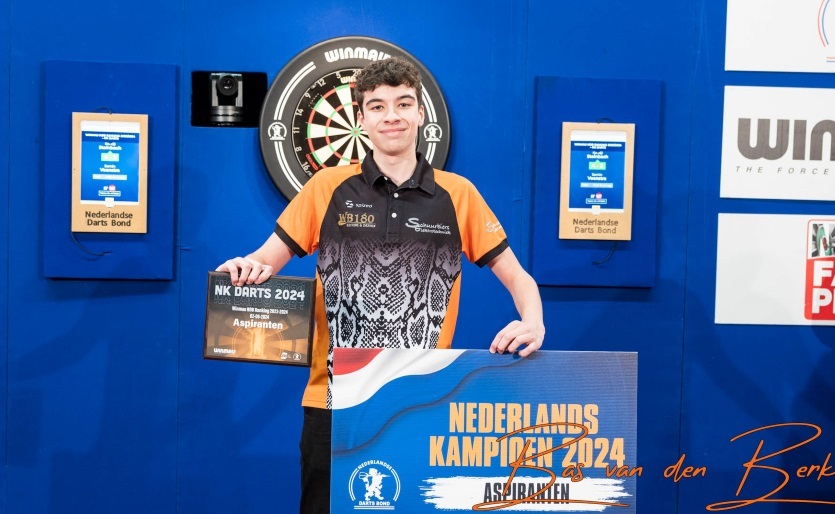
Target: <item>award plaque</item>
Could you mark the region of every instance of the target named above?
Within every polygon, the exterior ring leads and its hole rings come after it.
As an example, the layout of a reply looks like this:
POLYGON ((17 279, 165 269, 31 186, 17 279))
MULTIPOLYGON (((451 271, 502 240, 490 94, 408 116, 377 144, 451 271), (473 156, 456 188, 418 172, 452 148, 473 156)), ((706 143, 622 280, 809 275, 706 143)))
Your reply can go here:
POLYGON ((228 272, 210 272, 208 280, 204 348, 203 358, 301 366, 310 366, 311 348, 314 324, 315 280, 311 278, 273 276, 264 283, 241 286, 233 285, 228 272))

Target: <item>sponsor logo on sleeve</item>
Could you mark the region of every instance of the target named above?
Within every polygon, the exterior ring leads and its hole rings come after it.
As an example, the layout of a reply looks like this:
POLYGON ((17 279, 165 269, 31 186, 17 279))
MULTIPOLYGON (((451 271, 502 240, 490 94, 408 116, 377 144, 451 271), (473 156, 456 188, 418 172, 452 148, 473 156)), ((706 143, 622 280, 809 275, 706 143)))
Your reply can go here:
POLYGON ((489 220, 486 224, 486 232, 489 233, 494 233, 499 231, 503 229, 502 228, 499 222, 490 222, 489 220))

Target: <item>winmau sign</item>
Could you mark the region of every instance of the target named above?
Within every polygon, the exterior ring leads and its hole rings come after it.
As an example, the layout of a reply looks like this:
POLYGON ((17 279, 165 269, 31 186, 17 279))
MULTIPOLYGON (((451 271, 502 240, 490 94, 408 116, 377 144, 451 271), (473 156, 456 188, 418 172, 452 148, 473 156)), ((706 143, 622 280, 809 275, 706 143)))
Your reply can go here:
POLYGON ((835 105, 835 92, 824 89, 792 88, 774 88, 727 86, 725 90, 721 179, 721 197, 808 200, 835 200, 835 112, 828 116, 824 106, 835 105))
MULTIPOLYGON (((835 131, 835 121, 829 120, 824 120, 815 124, 811 131, 808 159, 806 151, 807 143, 807 120, 796 120, 792 121, 784 119, 776 120, 776 142, 772 145, 771 129, 774 124, 773 120, 763 119, 758 119, 755 143, 751 144, 751 118, 739 119, 738 128, 738 149, 741 155, 750 160, 762 159, 771 160, 779 160, 786 156, 789 146, 789 141, 792 140, 792 159, 799 161, 820 161, 824 160, 823 150, 824 140, 831 142, 835 131)), ((826 157, 827 162, 835 160, 835 145, 830 145, 829 153, 826 157)))

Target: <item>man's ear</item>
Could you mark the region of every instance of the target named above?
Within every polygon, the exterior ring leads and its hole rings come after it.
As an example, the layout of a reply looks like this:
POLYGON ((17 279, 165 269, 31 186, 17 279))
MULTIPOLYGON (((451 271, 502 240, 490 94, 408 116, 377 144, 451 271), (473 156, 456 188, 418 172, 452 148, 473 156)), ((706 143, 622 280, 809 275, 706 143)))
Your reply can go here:
POLYGON ((425 114, 424 107, 422 104, 419 107, 419 111, 420 119, 419 126, 423 126, 425 118, 425 114))
POLYGON ((361 110, 358 109, 356 114, 357 118, 357 120, 361 126, 362 125, 364 124, 364 117, 361 110))

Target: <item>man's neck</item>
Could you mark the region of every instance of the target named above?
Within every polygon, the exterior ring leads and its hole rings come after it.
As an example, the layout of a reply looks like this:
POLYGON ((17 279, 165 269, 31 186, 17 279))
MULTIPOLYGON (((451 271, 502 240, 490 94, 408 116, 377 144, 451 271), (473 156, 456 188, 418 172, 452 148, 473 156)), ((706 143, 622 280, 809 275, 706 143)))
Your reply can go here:
POLYGON ((374 161, 381 172, 392 181, 395 185, 399 186, 412 176, 417 166, 417 162, 416 153, 413 151, 405 156, 402 155, 392 156, 382 154, 378 155, 376 152, 372 154, 374 161))

